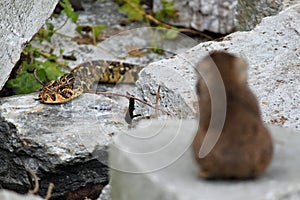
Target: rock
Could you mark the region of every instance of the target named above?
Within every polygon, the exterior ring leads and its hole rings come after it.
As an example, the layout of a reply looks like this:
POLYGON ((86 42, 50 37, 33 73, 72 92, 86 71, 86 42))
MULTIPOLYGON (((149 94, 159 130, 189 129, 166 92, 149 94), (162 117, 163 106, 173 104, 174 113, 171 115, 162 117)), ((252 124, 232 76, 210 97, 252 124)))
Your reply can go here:
MULTIPOLYGON (((40 186, 39 195, 44 197, 50 182, 54 182, 55 188, 52 194, 53 198, 83 198, 88 194, 94 193, 93 198, 97 196, 108 181, 107 146, 115 132, 127 132, 127 124, 124 119, 128 100, 116 98, 110 99, 102 96, 91 94, 86 94, 70 103, 58 105, 45 105, 33 100, 38 95, 34 93, 29 95, 21 95, 1 99, 0 111, 1 115, 0 128, 0 154, 4 156, 0 161, 0 184, 5 188, 14 190, 21 193, 28 193, 30 184, 24 167, 32 169, 40 179, 40 186)), ((145 53, 144 57, 130 57, 125 46, 136 45, 145 50, 152 47, 150 42, 153 36, 149 28, 140 28, 131 30, 110 38, 96 46, 90 45, 79 45, 74 41, 53 35, 51 43, 58 48, 54 50, 58 52, 60 48, 64 49, 64 55, 74 54, 78 61, 68 63, 74 65, 88 60, 117 58, 124 57, 129 57, 128 62, 137 63, 147 63, 153 60, 158 60, 165 57, 189 49, 197 43, 193 40, 183 35, 179 35, 178 40, 165 40, 161 43, 156 43, 166 50, 166 54, 145 53)), ((87 6, 87 2, 82 2, 87 14, 80 13, 79 24, 99 25, 109 17, 108 25, 125 18, 124 14, 117 13, 118 8, 112 1, 99 2, 87 6), (113 6, 115 18, 111 16, 109 6, 113 6)), ((59 32, 72 36, 76 35, 74 24, 68 22, 59 32)), ((131 92, 133 87, 118 84, 108 91, 123 93, 131 92)), ((66 17, 62 15, 51 21, 60 26, 66 17)), ((154 30, 158 39, 163 35, 161 31, 154 30)), ((47 51, 41 43, 32 43, 38 47, 47 51)))
POLYGON ((198 177, 198 169, 191 152, 190 146, 197 129, 198 122, 194 120, 180 120, 164 121, 152 120, 151 122, 147 121, 143 121, 137 129, 128 133, 128 135, 121 134, 114 138, 110 148, 111 184, 111 189, 112 199, 133 200, 137 200, 141 199, 146 200, 186 200, 205 199, 209 200, 222 199, 234 200, 243 199, 247 200, 260 199, 268 200, 291 199, 299 199, 300 185, 299 169, 300 161, 298 158, 300 151, 300 134, 287 129, 271 126, 270 128, 275 146, 275 154, 272 163, 264 174, 257 179, 242 181, 206 181, 198 177))
POLYGON ((240 30, 250 30, 254 28, 258 23, 260 23, 263 18, 269 16, 278 14, 283 8, 283 0, 263 0, 257 1, 245 0, 241 0, 243 1, 238 1, 237 8, 236 7, 237 13, 236 17, 237 23, 237 29, 240 30))
MULTIPOLYGON (((178 18, 170 18, 162 19, 166 22, 177 26, 181 26, 195 29, 201 31, 209 31, 222 34, 232 33, 235 30, 250 30, 261 21, 262 18, 276 14, 286 7, 291 5, 295 5, 299 0, 294 1, 282 0, 262 0, 258 1, 244 0, 216 0, 210 1, 200 0, 202 1, 194 0, 190 1, 172 0, 174 1, 167 0, 167 2, 173 2, 174 6, 174 9, 178 11, 178 18)), ((153 9, 156 12, 162 10, 162 0, 154 0, 153 9)))
POLYGON ((93 198, 97 197, 102 189, 102 187, 108 183, 107 146, 110 143, 112 135, 117 132, 126 132, 126 124, 125 119, 120 117, 120 112, 125 115, 125 111, 120 108, 116 101, 103 96, 90 94, 85 94, 69 103, 58 105, 48 105, 42 104, 35 100, 37 93, 28 95, 16 96, 1 99, 0 114, 1 112, 0 135, 0 155, 2 155, 0 162, 0 184, 4 188, 10 189, 22 193, 28 192, 30 185, 25 171, 25 167, 32 169, 34 173, 38 176, 40 185, 39 194, 44 197, 50 182, 54 183, 55 187, 52 194, 53 198, 80 197, 80 193, 82 199, 89 194, 94 194, 93 198))
MULTIPOLYGON (((237 0, 217 0, 209 1, 201 0, 203 1, 194 0, 190 1, 184 0, 182 1, 178 0, 174 0, 174 9, 177 10, 178 17, 174 18, 164 19, 169 23, 178 26, 182 26, 195 29, 201 31, 207 30, 212 32, 219 33, 223 34, 233 32, 235 27, 234 23, 235 15, 235 8, 237 4, 237 0)), ((162 5, 161 0, 154 0, 154 11, 158 11, 162 9, 162 5)))
MULTIPOLYGON (((153 63, 144 69, 140 74, 140 78, 137 83, 137 87, 136 94, 139 98, 147 100, 150 104, 155 104, 156 93, 158 85, 162 86, 160 92, 162 97, 159 102, 160 107, 175 114, 180 118, 194 118, 197 112, 197 98, 195 92, 196 75, 195 67, 200 60, 210 52, 214 50, 224 50, 242 57, 248 61, 249 65, 249 85, 258 98, 259 104, 261 108, 263 120, 267 123, 271 124, 275 124, 300 130, 299 122, 300 110, 300 100, 299 96, 300 86, 300 80, 299 59, 300 51, 299 47, 300 39, 300 13, 299 15, 300 3, 281 12, 276 16, 264 18, 260 24, 253 30, 248 32, 236 32, 225 37, 220 41, 213 41, 201 43, 195 47, 188 51, 172 58, 153 63)), ((153 114, 154 110, 138 103, 136 113, 148 113, 153 114)))
POLYGON ((287 8, 294 5, 299 4, 300 2, 299 0, 284 0, 282 1, 283 7, 283 8, 287 8))
POLYGON ((107 184, 103 189, 101 194, 97 200, 112 200, 111 195, 111 185, 109 184, 107 184))
MULTIPOLYGON (((60 49, 64 50, 64 55, 73 55, 76 59, 76 61, 67 61, 71 68, 79 64, 91 60, 113 60, 124 61, 137 64, 146 65, 151 62, 156 61, 187 50, 197 44, 196 41, 182 34, 178 38, 178 40, 162 40, 162 37, 166 31, 158 30, 154 28, 149 28, 146 23, 130 23, 127 25, 121 26, 120 24, 128 19, 126 15, 119 11, 119 7, 116 2, 108 0, 101 1, 81 1, 85 11, 78 11, 79 16, 77 24, 74 24, 70 19, 58 32, 73 37, 78 37, 82 36, 76 31, 76 26, 80 25, 84 26, 101 25, 107 26, 107 28, 102 30, 101 37, 103 40, 96 45, 86 44, 78 44, 76 41, 54 34, 51 39, 51 44, 55 47, 53 53, 59 55, 60 49), (165 50, 161 55, 148 50, 154 46, 154 45, 165 50), (141 56, 134 56, 130 54, 130 48, 137 49, 142 53, 141 56), (177 41, 185 39, 185 46, 180 46, 176 45, 181 43, 177 41)), ((51 19, 49 22, 53 23, 55 27, 60 27, 65 20, 65 15, 61 15, 56 18, 51 19)), ((32 45, 45 49, 49 49, 49 45, 45 45, 35 42, 32 45)))
POLYGON ((3 74, 0 78, 0 90, 1 90, 9 76, 9 75, 15 64, 19 60, 21 52, 25 46, 38 31, 45 22, 51 15, 58 1, 59 0, 44 0, 40 1, 40 0, 29 1, 29 2, 19 0, 10 2, 2 1, 0 4, 0 42, 2 45, 0 49, 0 74, 3 74))
POLYGON ((25 195, 18 194, 14 192, 7 190, 4 189, 0 190, 0 199, 3 200, 43 200, 42 198, 36 195, 29 194, 25 195))

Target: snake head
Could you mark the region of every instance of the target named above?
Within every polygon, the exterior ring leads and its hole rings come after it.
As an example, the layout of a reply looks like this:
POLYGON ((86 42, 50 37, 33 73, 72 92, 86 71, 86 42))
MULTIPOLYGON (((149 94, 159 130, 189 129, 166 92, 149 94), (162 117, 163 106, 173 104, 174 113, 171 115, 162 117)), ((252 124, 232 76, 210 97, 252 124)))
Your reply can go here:
POLYGON ((69 85, 71 84, 61 84, 59 81, 59 83, 56 81, 51 81, 46 85, 44 86, 39 95, 39 99, 41 103, 53 104, 57 104, 62 103, 69 101, 74 98, 82 94, 83 90, 81 88, 77 88, 74 90, 75 89, 69 85))
POLYGON ((47 90, 42 90, 39 95, 40 102, 43 103, 52 104, 56 104, 63 103, 69 101, 74 98, 80 95, 81 94, 76 94, 72 89, 66 88, 58 92, 55 92, 47 90))

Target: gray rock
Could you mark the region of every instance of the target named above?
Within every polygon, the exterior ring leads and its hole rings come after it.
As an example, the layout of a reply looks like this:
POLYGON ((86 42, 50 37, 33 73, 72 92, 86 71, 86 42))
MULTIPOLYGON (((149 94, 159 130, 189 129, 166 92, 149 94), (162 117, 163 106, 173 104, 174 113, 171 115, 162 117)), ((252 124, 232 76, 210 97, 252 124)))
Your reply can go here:
POLYGON ((300 0, 283 0, 282 5, 283 3, 283 8, 288 8, 289 7, 300 3, 300 0))
MULTIPOLYGON (((39 194, 44 197, 50 181, 54 183, 55 187, 52 196, 56 198, 71 195, 77 192, 81 193, 88 190, 98 190, 90 187, 104 186, 108 181, 107 146, 111 139, 111 135, 117 132, 126 132, 127 124, 124 119, 125 113, 125 107, 128 103, 127 99, 118 100, 119 98, 110 99, 105 97, 91 94, 86 94, 70 103, 58 105, 44 105, 34 100, 38 94, 29 94, 0 99, 1 126, 0 135, 0 154, 3 158, 0 162, 0 183, 3 187, 23 193, 27 192, 30 186, 24 167, 30 167, 40 179, 40 187, 39 194)), ((106 59, 118 60, 129 56, 125 46, 136 45, 143 49, 151 48, 152 33, 149 28, 141 28, 128 31, 113 37, 95 46, 91 45, 79 45, 74 41, 54 35, 52 41, 56 54, 61 47, 66 55, 74 54, 78 60, 72 64, 77 64, 87 60, 106 59)), ((131 57, 126 61, 134 63, 147 63, 153 60, 157 60, 190 48, 197 43, 193 40, 182 35, 175 40, 164 40, 159 44, 167 52, 163 55, 151 53, 146 53, 144 57, 131 57)), ((88 14, 80 13, 79 24, 91 23, 98 25, 104 21, 91 19, 98 19, 102 16, 111 17, 108 7, 112 6, 115 11, 116 18, 107 23, 115 23, 125 18, 123 14, 117 13, 117 7, 109 1, 103 2, 98 1, 96 6, 85 7, 88 14), (98 8, 107 12, 97 12, 98 8)), ((59 32, 72 36, 76 35, 74 24, 68 22, 59 32)), ((132 91, 132 87, 117 84, 109 91, 123 93, 132 91)), ((64 21, 65 17, 62 15, 50 21, 59 27, 64 21)), ((42 49, 47 50, 44 43, 32 43, 42 49)), ((161 41, 162 33, 158 31, 155 36, 161 41)), ((83 2, 84 7, 89 5, 83 2)))
POLYGON ((1 171, 0 176, 0 184, 4 188, 11 189, 23 193, 27 192, 30 185, 25 171, 25 167, 32 169, 39 178, 40 186, 39 195, 45 196, 49 183, 54 183, 55 187, 52 197, 72 196, 72 192, 76 192, 84 190, 95 191, 99 194, 103 186, 108 183, 107 146, 111 140, 112 135, 123 130, 126 132, 126 123, 123 117, 125 113, 116 102, 116 101, 100 95, 86 94, 69 103, 58 105, 44 105, 35 100, 38 94, 31 94, 29 95, 15 96, 1 99, 0 114, 1 112, 0 135, 0 155, 2 156, 0 160, 1 171))
POLYGON ((0 191, 0 199, 3 200, 42 200, 42 198, 36 195, 28 194, 29 195, 24 195, 18 194, 14 192, 7 190, 3 189, 1 190, 0 191))
POLYGON ((300 177, 296 175, 300 173, 299 167, 300 161, 298 158, 300 151, 299 145, 300 135, 288 129, 279 128, 274 126, 270 127, 275 146, 275 152, 273 160, 271 164, 263 175, 257 179, 244 181, 206 181, 198 177, 198 168, 192 156, 190 146, 197 129, 197 122, 193 120, 184 120, 162 121, 152 120, 151 122, 147 121, 143 121, 138 128, 127 135, 119 135, 114 139, 110 149, 111 185, 112 199, 133 200, 192 200, 205 199, 210 200, 221 199, 236 200, 243 199, 247 200, 260 199, 268 200, 295 199, 300 199, 300 177))
MULTIPOLYGON (((299 0, 292 1, 286 0, 261 0, 257 1, 245 0, 215 0, 211 1, 199 0, 185 1, 177 0, 173 0, 175 9, 178 10, 178 17, 176 18, 164 19, 164 21, 174 25, 187 27, 202 31, 206 30, 212 32, 224 34, 233 32, 235 30, 250 30, 256 26, 264 17, 274 15, 281 11, 283 8, 300 3, 299 0)), ((158 11, 162 9, 162 5, 161 0, 154 0, 154 11, 158 11)))
MULTIPOLYGON (((177 39, 171 40, 164 40, 162 37, 166 31, 159 30, 154 28, 147 27, 147 23, 131 23, 126 26, 121 26, 122 21, 128 20, 127 15, 119 11, 119 7, 117 3, 109 0, 87 1, 81 1, 85 11, 78 11, 79 16, 77 24, 75 24, 70 20, 57 32, 73 37, 79 37, 80 35, 76 30, 76 25, 103 25, 108 27, 102 31, 107 35, 106 39, 96 45, 84 44, 79 44, 74 40, 54 34, 51 39, 51 43, 54 48, 54 53, 59 55, 60 48, 64 50, 64 55, 72 55, 76 57, 76 61, 68 61, 68 63, 72 68, 83 62, 91 60, 119 60, 137 64, 146 65, 151 62, 159 60, 175 54, 179 52, 183 52, 196 45, 196 41, 182 34, 177 39), (132 47, 137 48, 144 53, 143 56, 130 56, 128 47, 132 47), (166 51, 162 54, 154 53, 148 50, 154 47, 154 43, 158 48, 162 48, 166 51), (183 44, 179 41, 184 39, 185 42, 184 46, 179 46, 176 44, 183 44)), ((61 15, 48 21, 56 27, 60 27, 65 22, 66 16, 61 15)), ((50 46, 46 43, 33 42, 33 45, 42 49, 48 50, 50 46)))
MULTIPOLYGON (((234 20, 235 18, 235 8, 237 4, 237 0, 215 0, 211 1, 199 0, 194 0, 190 1, 184 0, 182 1, 178 0, 174 0, 174 7, 178 12, 178 18, 163 19, 167 21, 167 22, 177 26, 182 26, 195 29, 201 31, 207 30, 212 32, 221 33, 223 34, 232 32, 235 28, 234 20)), ((162 5, 160 0, 154 0, 154 11, 158 11, 162 9, 162 5)))
POLYGON ((101 194, 97 200, 112 200, 111 195, 111 185, 109 184, 107 184, 103 189, 101 194))
POLYGON ((9 76, 10 73, 15 64, 19 59, 22 51, 25 46, 31 39, 34 35, 51 15, 58 1, 59 0, 43 0, 25 1, 19 0, 13 1, 1 1, 0 6, 0 41, 1 45, 0 52, 0 90, 1 90, 9 76))
MULTIPOLYGON (((140 73, 140 77, 137 83, 137 96, 148 101, 152 104, 155 104, 155 96, 158 85, 161 85, 161 94, 162 98, 159 102, 160 107, 173 113, 182 118, 192 118, 196 116, 197 102, 197 98, 195 93, 195 89, 196 76, 195 67, 200 60, 210 52, 214 50, 223 50, 241 56, 247 60, 249 64, 249 85, 256 95, 258 99, 262 112, 262 116, 265 122, 271 124, 275 124, 300 130, 299 122, 300 110, 300 100, 299 96, 300 86, 300 80, 299 59, 300 51, 299 47, 300 39, 300 14, 299 16, 300 3, 283 11, 276 16, 264 18, 260 24, 253 30, 248 32, 237 32, 224 37, 222 41, 213 41, 201 43, 185 53, 179 55, 172 58, 153 63, 147 67, 140 73)), ((143 105, 139 105, 136 113, 149 113, 152 115, 154 111, 143 105)))
POLYGON ((263 18, 268 16, 275 15, 282 10, 283 6, 283 0, 262 0, 258 1, 244 0, 240 0, 242 1, 238 1, 237 8, 236 7, 237 13, 236 17, 237 23, 237 29, 240 30, 250 30, 254 28, 258 23, 260 23, 263 18))

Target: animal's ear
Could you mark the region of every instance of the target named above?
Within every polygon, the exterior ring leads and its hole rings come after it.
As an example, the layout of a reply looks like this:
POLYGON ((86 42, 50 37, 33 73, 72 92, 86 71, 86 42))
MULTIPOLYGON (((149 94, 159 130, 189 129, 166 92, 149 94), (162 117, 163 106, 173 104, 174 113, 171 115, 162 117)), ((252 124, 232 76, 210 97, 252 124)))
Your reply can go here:
POLYGON ((243 83, 245 83, 247 81, 248 71, 248 66, 247 62, 244 59, 237 57, 235 59, 235 62, 236 60, 235 64, 238 71, 237 71, 238 73, 239 81, 243 83))
POLYGON ((207 56, 203 58, 204 59, 200 61, 202 62, 199 62, 196 69, 197 71, 197 75, 199 79, 203 79, 203 77, 208 76, 209 73, 211 73, 211 68, 215 65, 211 57, 209 56, 207 56))

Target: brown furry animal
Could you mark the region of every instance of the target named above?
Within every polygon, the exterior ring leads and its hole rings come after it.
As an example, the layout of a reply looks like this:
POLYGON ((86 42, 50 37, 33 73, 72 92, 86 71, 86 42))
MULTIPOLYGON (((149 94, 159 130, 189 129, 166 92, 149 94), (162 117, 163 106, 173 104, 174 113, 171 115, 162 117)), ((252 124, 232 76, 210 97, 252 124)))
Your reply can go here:
POLYGON ((215 178, 225 178, 241 179, 254 178, 262 174, 271 161, 273 153, 272 139, 268 131, 264 126, 260 114, 259 106, 256 98, 247 85, 247 65, 244 60, 224 52, 213 52, 200 63, 198 67, 200 74, 196 88, 199 100, 200 119, 198 132, 193 141, 193 149, 196 160, 200 167, 199 176, 210 179, 215 178), (202 149, 205 152, 199 153, 205 137, 210 134, 211 137, 206 139, 206 147, 202 149), (207 135, 207 131, 210 126, 210 131, 207 135), (215 117, 214 122, 211 118, 215 117), (213 113, 211 108, 213 104, 213 113))

